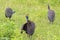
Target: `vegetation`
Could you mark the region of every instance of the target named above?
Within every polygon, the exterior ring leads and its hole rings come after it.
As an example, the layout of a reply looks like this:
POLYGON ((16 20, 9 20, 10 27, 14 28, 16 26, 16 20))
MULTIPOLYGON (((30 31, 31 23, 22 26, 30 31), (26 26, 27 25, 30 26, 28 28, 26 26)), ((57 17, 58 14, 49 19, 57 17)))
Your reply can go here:
POLYGON ((0 40, 4 40, 2 39, 7 40, 7 39, 10 40, 29 40, 29 39, 26 34, 25 31, 22 35, 20 32, 21 32, 21 28, 22 26, 26 21, 25 17, 27 13, 28 15, 29 13, 29 19, 35 22, 36 26, 35 32, 33 36, 32 35, 32 40, 60 40, 60 0, 48 0, 50 1, 46 0, 0 0, 0 40), (55 20, 53 24, 50 24, 48 19, 47 16, 47 10, 48 12, 47 5, 49 2, 51 9, 53 9, 55 11, 56 17, 55 15, 55 20), (9 7, 16 11, 15 15, 14 13, 13 15, 11 19, 12 20, 7 19, 5 16, 5 11, 6 7, 9 7))

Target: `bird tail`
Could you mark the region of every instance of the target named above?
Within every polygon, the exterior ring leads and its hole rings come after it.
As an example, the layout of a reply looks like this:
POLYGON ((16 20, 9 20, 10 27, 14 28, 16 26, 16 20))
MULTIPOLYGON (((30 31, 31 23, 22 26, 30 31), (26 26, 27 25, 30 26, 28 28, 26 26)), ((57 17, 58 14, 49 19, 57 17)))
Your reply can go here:
POLYGON ((50 7, 48 3, 48 10, 50 10, 50 7))

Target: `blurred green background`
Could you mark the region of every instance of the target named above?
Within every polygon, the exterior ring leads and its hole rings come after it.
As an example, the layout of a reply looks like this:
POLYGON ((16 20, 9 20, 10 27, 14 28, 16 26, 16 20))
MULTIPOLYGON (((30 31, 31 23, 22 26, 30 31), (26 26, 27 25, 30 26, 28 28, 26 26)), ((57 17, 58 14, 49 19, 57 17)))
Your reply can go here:
POLYGON ((36 27, 35 31, 34 35, 33 35, 31 40, 60 40, 60 0, 0 0, 0 40, 29 40, 29 38, 28 38, 26 33, 25 32, 22 34, 20 33, 22 25, 26 22, 25 16, 27 15, 25 14, 29 14, 29 19, 33 21, 34 23, 35 21, 36 27), (48 13, 47 5, 49 2, 50 8, 54 10, 56 15, 55 16, 55 20, 53 24, 49 24, 49 21, 47 17, 47 11, 48 13), (9 7, 16 11, 15 15, 14 13, 13 15, 11 19, 13 19, 11 21, 5 17, 5 10, 8 6, 9 7))

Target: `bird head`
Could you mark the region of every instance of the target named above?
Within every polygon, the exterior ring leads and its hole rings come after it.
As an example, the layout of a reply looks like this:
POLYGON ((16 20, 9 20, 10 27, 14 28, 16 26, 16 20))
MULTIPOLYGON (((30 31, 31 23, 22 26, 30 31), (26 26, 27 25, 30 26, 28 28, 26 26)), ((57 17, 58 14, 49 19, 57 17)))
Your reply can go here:
POLYGON ((28 21, 28 17, 29 18, 27 13, 26 18, 27 22, 28 21))
POLYGON ((15 13, 14 9, 13 12, 14 13, 15 13))

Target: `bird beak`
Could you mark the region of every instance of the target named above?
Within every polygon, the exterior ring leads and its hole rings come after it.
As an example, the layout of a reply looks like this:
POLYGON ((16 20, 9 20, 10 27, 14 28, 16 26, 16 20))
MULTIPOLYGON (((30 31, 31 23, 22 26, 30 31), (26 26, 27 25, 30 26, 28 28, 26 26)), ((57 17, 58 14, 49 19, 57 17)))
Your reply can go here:
POLYGON ((12 12, 15 13, 15 11, 12 12))

